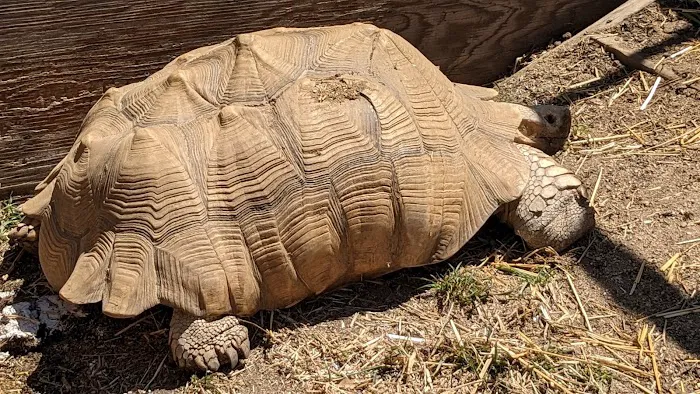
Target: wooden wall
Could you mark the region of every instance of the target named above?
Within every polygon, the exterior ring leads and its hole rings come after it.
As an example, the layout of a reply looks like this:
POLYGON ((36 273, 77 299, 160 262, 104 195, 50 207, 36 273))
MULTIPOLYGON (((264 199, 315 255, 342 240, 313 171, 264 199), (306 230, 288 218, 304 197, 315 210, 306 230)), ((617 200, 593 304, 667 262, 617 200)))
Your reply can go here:
POLYGON ((314 0, 51 0, 1 0, 0 5, 0 198, 28 193, 68 151, 86 113, 106 89, 141 80, 179 54, 204 45, 219 42, 237 34, 277 26, 293 26, 300 27, 357 21, 369 21, 397 32, 416 46, 454 81, 476 84, 488 83, 508 72, 517 56, 566 32, 583 28, 619 5, 623 0, 314 0))

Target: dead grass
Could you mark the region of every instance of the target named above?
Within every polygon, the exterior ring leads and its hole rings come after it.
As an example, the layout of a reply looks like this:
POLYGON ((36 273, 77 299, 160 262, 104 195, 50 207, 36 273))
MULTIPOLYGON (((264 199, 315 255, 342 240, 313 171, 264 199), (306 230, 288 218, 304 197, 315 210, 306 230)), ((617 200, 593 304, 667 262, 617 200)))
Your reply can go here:
POLYGON ((434 276, 429 286, 434 292, 438 300, 441 305, 450 305, 455 303, 462 307, 473 307, 478 303, 484 302, 488 297, 491 284, 489 278, 485 278, 476 271, 458 265, 455 267, 451 267, 448 272, 439 276, 434 276))

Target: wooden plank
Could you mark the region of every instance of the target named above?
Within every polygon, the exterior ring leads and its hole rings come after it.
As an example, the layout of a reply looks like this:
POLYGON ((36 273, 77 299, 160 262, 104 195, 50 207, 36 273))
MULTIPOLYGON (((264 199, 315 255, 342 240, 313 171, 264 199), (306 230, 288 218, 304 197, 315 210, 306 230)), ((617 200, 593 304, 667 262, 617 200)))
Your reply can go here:
POLYGON ((601 31, 619 24, 629 17, 645 8, 657 0, 628 0, 617 8, 582 31, 581 35, 586 34, 590 34, 601 31))
POLYGON ((86 113, 107 88, 142 80, 176 56, 194 48, 222 41, 237 34, 277 26, 303 27, 359 21, 368 21, 397 32, 416 46, 456 82, 479 84, 487 83, 506 73, 515 58, 528 50, 568 31, 578 31, 623 2, 600 0, 339 0, 257 0, 195 0, 108 0, 97 2, 86 0, 3 0, 0 4, 0 152, 0 197, 28 193, 67 152, 86 113))

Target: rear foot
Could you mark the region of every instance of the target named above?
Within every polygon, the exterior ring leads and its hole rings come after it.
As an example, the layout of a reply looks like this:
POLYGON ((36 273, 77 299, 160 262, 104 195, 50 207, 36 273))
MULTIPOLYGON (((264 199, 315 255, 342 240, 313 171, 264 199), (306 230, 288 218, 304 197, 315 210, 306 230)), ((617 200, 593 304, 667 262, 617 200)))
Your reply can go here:
POLYGON ((175 310, 171 321, 169 342, 173 357, 181 368, 193 369, 203 371, 216 371, 226 364, 230 364, 232 368, 239 364, 239 361, 248 357, 250 350, 250 346, 247 328, 239 323, 235 317, 227 316, 214 320, 199 318, 181 311, 175 310))
POLYGON ((24 249, 32 252, 37 251, 37 243, 39 231, 40 220, 27 217, 7 234, 11 244, 18 245, 24 249))

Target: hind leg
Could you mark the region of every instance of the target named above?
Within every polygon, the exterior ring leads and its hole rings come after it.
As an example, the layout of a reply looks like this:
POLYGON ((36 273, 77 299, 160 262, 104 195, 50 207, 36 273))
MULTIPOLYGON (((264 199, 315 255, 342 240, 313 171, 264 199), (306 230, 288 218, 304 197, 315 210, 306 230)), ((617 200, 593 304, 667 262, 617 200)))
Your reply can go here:
POLYGON ((240 360, 248 357, 250 350, 250 346, 247 328, 239 323, 238 319, 232 316, 227 316, 216 319, 209 319, 197 317, 178 310, 174 310, 170 325, 169 342, 173 357, 180 367, 190 369, 196 369, 202 371, 217 371, 223 365, 230 363, 232 368, 236 366, 240 360))
POLYGON ((550 246, 559 251, 565 249, 595 226, 594 210, 589 204, 587 190, 571 171, 557 164, 552 158, 538 150, 522 145, 521 150, 525 156, 530 167, 530 177, 520 199, 505 205, 499 213, 499 217, 513 228, 518 235, 522 237, 531 248, 550 246))
POLYGON ((25 217, 17 226, 7 234, 11 244, 18 245, 24 249, 31 252, 36 252, 37 250, 40 220, 35 218, 25 217))
POLYGON ((31 252, 38 253, 38 245, 39 229, 43 215, 49 204, 52 193, 55 185, 55 180, 47 181, 49 177, 36 189, 40 192, 35 196, 28 200, 19 207, 20 211, 25 215, 24 219, 19 223, 17 227, 8 233, 8 237, 11 243, 16 244, 31 252))

